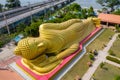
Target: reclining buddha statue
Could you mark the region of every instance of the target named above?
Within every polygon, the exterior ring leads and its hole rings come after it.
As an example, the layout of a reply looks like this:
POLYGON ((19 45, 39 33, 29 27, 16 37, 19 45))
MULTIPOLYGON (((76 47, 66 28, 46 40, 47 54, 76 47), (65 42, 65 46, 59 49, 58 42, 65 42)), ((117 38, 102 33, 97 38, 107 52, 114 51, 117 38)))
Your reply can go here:
POLYGON ((25 38, 20 41, 15 49, 14 53, 17 55, 21 56, 24 64, 25 64, 31 69, 37 71, 35 72, 43 73, 47 73, 54 69, 57 66, 61 63, 63 59, 70 55, 78 49, 79 49, 79 42, 83 40, 86 36, 90 34, 90 32, 94 30, 96 27, 100 25, 100 19, 96 18, 89 18, 84 20, 76 19, 71 19, 67 21, 60 23, 45 23, 40 25, 39 29, 39 33, 40 33, 39 37, 34 37, 36 38, 31 37, 25 38))

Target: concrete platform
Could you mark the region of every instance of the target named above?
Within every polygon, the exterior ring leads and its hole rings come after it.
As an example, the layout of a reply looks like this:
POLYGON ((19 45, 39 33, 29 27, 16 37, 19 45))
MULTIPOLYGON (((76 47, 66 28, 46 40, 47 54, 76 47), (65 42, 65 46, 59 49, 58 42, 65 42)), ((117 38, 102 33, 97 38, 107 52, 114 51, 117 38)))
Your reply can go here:
POLYGON ((14 62, 8 66, 10 67, 10 68, 15 71, 25 80, 33 80, 30 76, 25 73, 26 72, 21 69, 19 69, 21 68, 17 66, 16 62, 14 62))

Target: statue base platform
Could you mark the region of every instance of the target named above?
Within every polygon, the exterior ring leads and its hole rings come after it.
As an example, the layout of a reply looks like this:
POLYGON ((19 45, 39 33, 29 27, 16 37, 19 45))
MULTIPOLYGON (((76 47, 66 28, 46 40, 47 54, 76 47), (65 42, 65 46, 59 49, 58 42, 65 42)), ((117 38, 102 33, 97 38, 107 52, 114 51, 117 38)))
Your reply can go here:
POLYGON ((97 28, 92 32, 84 39, 81 41, 79 47, 80 45, 79 49, 69 56, 63 59, 63 60, 56 68, 51 71, 47 73, 41 74, 43 73, 34 72, 36 71, 32 70, 27 66, 26 66, 22 60, 22 59, 17 60, 19 61, 15 61, 17 62, 10 65, 10 66, 15 69, 19 69, 14 71, 16 71, 20 74, 21 75, 22 73, 22 77, 28 80, 48 80, 57 73, 63 68, 64 68, 64 67, 67 63, 68 65, 70 61, 79 53, 80 53, 80 52, 82 49, 82 45, 84 44, 93 36, 98 32, 100 31, 101 27, 99 27, 97 28), (17 71, 21 71, 22 72, 19 72, 17 71), (25 75, 26 73, 26 77, 25 75))

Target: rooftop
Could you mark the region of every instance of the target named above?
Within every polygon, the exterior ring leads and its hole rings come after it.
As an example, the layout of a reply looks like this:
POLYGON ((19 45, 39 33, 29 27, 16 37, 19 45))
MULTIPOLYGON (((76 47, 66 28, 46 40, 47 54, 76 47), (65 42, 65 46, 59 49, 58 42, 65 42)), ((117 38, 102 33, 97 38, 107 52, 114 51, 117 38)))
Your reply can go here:
POLYGON ((99 19, 100 17, 101 21, 106 22, 118 24, 120 24, 120 16, 118 15, 112 14, 108 14, 100 13, 98 16, 99 19))

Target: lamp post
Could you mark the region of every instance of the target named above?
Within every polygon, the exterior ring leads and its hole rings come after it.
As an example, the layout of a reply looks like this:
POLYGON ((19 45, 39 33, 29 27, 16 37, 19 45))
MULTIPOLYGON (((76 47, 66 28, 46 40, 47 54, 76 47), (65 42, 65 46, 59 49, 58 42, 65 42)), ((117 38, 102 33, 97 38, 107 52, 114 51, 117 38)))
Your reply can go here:
POLYGON ((30 2, 28 2, 29 10, 30 8, 30 14, 31 22, 32 24, 32 12, 31 11, 32 11, 30 2))
POLYGON ((4 12, 4 9, 2 9, 2 13, 5 21, 5 25, 7 29, 8 34, 10 35, 10 30, 8 25, 7 18, 4 12))

